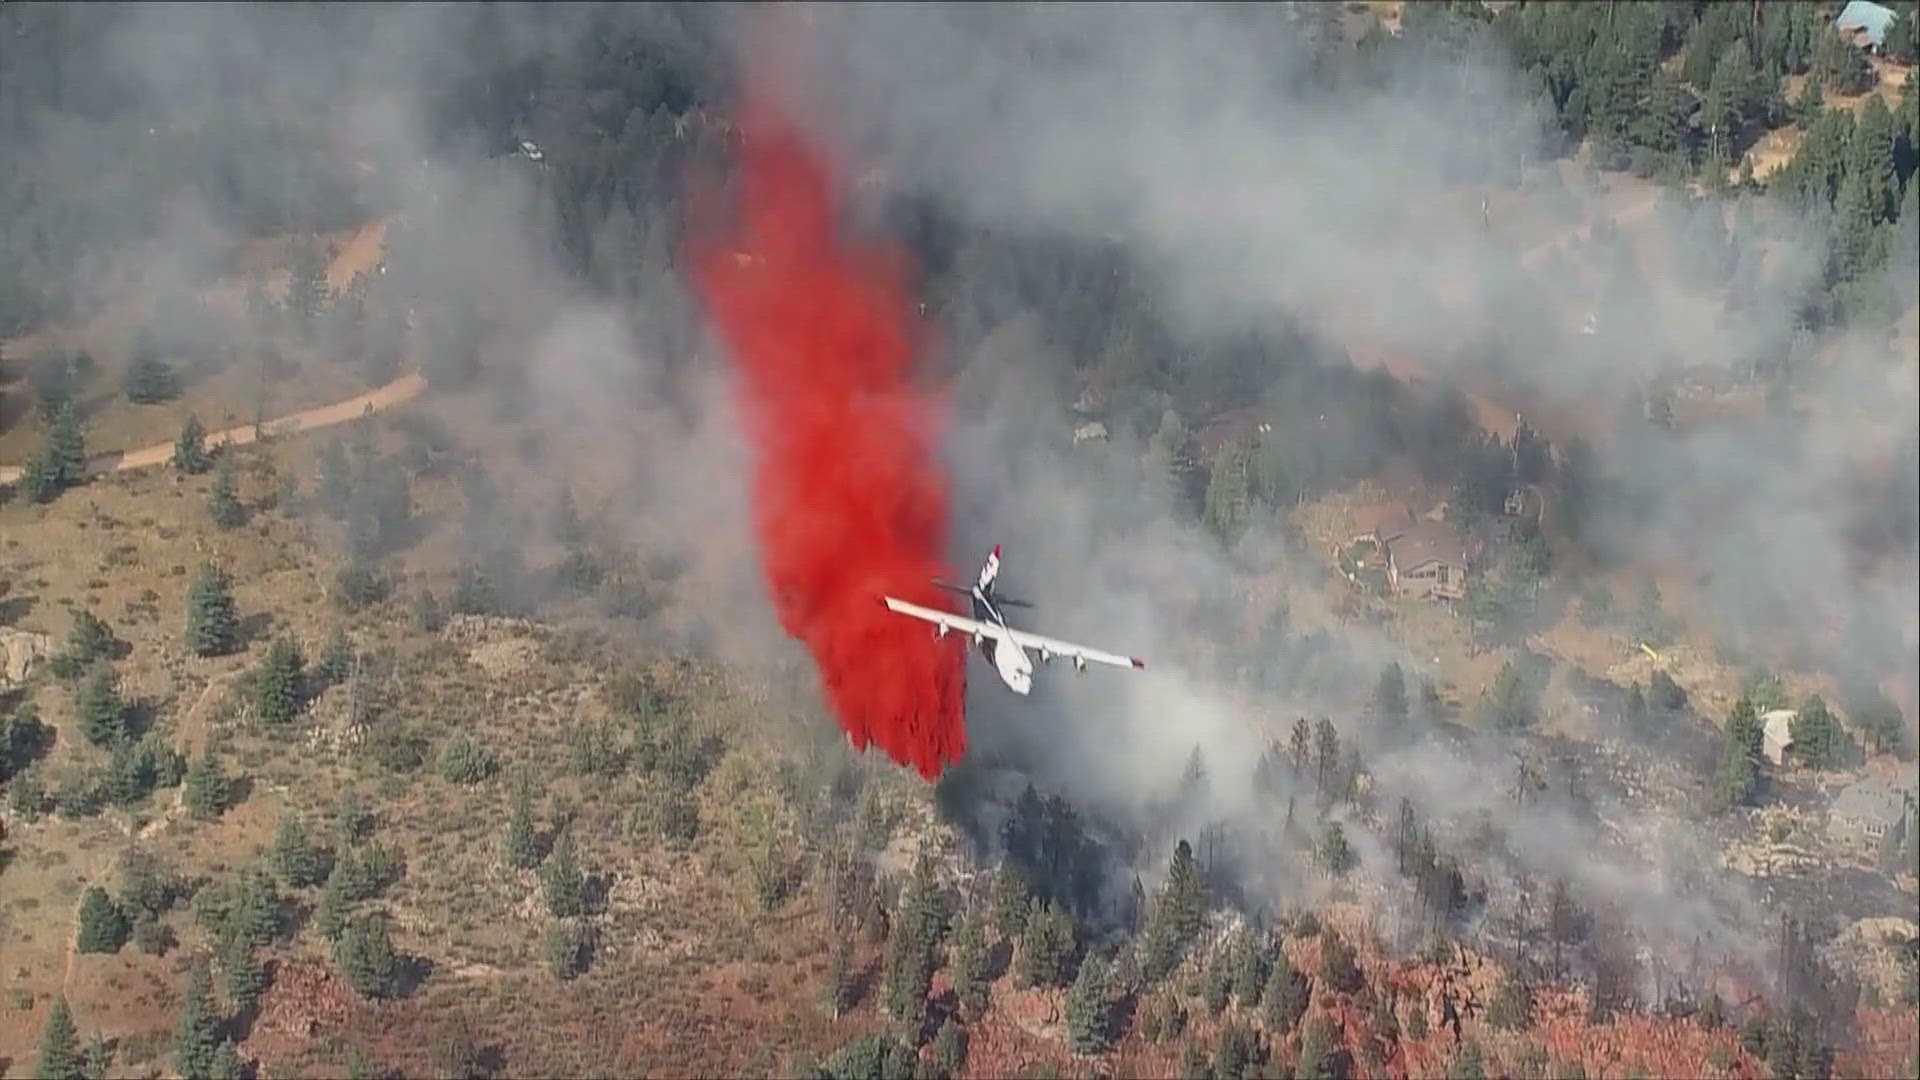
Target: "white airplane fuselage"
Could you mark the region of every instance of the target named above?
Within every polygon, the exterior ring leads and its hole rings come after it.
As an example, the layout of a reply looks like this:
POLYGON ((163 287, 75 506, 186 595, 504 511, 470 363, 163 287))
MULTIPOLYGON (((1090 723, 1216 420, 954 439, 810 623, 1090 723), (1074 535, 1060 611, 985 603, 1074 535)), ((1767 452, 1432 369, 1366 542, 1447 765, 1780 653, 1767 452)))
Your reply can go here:
MULTIPOLYGON (((1031 689, 1033 666, 1024 649, 1013 643, 994 638, 982 638, 978 642, 982 655, 991 663, 1004 682, 1017 693, 1028 694, 1031 689)), ((973 615, 976 619, 1006 628, 1006 622, 986 589, 977 584, 971 591, 973 615)))

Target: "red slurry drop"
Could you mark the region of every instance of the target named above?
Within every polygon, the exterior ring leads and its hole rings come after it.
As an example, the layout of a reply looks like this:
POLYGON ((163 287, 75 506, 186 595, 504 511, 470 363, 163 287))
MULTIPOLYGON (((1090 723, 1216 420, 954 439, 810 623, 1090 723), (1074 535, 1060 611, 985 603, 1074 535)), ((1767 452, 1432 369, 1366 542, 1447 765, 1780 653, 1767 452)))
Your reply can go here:
POLYGON ((761 88, 749 86, 740 116, 735 201, 727 227, 694 240, 693 278, 734 362, 741 423, 753 449, 752 506, 763 569, 782 627, 809 648, 839 721, 856 749, 872 744, 931 779, 964 752, 964 647, 958 638, 937 639, 926 624, 891 613, 878 600, 884 594, 937 607, 944 601, 930 581, 941 574, 946 541, 947 483, 935 455, 940 402, 911 382, 916 349, 914 308, 887 253, 850 243, 836 232, 835 205, 826 162, 761 88))

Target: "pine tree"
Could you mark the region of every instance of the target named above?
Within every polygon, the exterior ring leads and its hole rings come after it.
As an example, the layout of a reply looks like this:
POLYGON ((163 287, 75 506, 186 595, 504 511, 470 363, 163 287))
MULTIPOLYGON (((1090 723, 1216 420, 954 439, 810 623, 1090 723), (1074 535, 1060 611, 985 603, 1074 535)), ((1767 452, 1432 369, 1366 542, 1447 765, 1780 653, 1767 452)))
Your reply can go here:
POLYGON ((280 820, 270 851, 270 857, 274 871, 291 888, 304 888, 320 884, 329 877, 331 869, 331 851, 312 841, 304 824, 297 814, 287 812, 280 820))
POLYGON ((212 466, 212 458, 205 446, 206 431, 195 414, 190 414, 176 441, 171 464, 180 473, 191 475, 203 473, 212 466))
POLYGON ((1446 1070, 1446 1080, 1486 1080, 1485 1066, 1482 1053, 1477 1043, 1468 1040, 1461 1048, 1446 1070))
POLYGON ((108 663, 99 663, 94 667, 77 696, 75 704, 85 737, 96 746, 111 747, 125 741, 128 735, 126 724, 126 706, 118 694, 116 674, 108 663))
POLYGON ((353 902, 348 894, 351 886, 349 880, 355 872, 350 853, 344 852, 333 863, 313 912, 313 926, 325 941, 336 942, 344 930, 353 902))
POLYGON ((1294 1075, 1300 1080, 1334 1080, 1335 1075, 1332 1070, 1333 1034, 1326 1019, 1321 1018, 1308 1025, 1304 1033, 1294 1075))
POLYGON ((1848 172, 1861 180, 1866 217, 1875 225, 1892 220, 1898 208, 1899 182, 1895 160, 1898 133, 1893 115, 1877 92, 1870 97, 1855 126, 1847 164, 1848 172))
POLYGON ((955 930, 950 959, 950 976, 956 999, 963 1015, 970 1018, 982 1015, 987 1005, 988 985, 986 966, 988 960, 979 912, 964 915, 955 930))
POLYGON ((530 787, 524 778, 517 785, 505 840, 505 853, 508 864, 516 870, 530 869, 537 865, 540 859, 532 814, 530 787))
POLYGON ((582 914, 585 898, 585 879, 579 864, 570 833, 563 833, 551 853, 541 874, 544 899, 550 915, 560 919, 582 914))
POLYGON ((1224 1011, 1231 998, 1232 982, 1228 955, 1223 951, 1213 955, 1201 978, 1202 1000, 1210 1017, 1219 1017, 1224 1011))
POLYGON ((1499 729, 1510 732, 1523 730, 1532 726, 1535 718, 1535 706, 1532 693, 1519 669, 1511 660, 1503 665, 1483 700, 1481 707, 1484 718, 1499 729))
POLYGON ((1670 160, 1683 161, 1685 157, 1688 118, 1694 106, 1693 96, 1681 82, 1665 71, 1656 71, 1648 91, 1645 108, 1633 123, 1635 142, 1670 160))
POLYGON ((1715 65, 1702 106, 1702 123, 1708 132, 1707 159, 1714 169, 1723 172, 1734 159, 1742 136, 1751 117, 1750 88, 1752 80, 1746 46, 1742 41, 1728 46, 1715 65))
POLYGON ((1177 412, 1168 408, 1163 413, 1159 428, 1150 439, 1142 463, 1148 489, 1157 493, 1171 505, 1180 506, 1185 502, 1184 496, 1186 467, 1185 450, 1188 440, 1188 434, 1177 412))
POLYGON ((576 549, 583 546, 586 538, 585 529, 570 491, 563 487, 556 499, 550 517, 549 527, 554 540, 567 549, 576 549))
POLYGON ((1064 983, 1077 946, 1075 928, 1069 915, 1064 910, 1036 897, 1031 903, 1025 931, 1020 941, 1018 973, 1021 984, 1028 987, 1054 987, 1064 983))
POLYGON ((294 265, 289 279, 285 301, 286 309, 296 315, 302 328, 310 331, 315 317, 325 310, 329 297, 325 257, 317 238, 309 237, 296 246, 294 265))
POLYGON ((1177 844, 1170 862, 1168 877, 1149 921, 1146 939, 1143 945, 1143 972, 1147 980, 1157 982, 1178 966, 1182 952, 1198 933, 1204 917, 1205 901, 1205 885, 1193 857, 1190 844, 1183 838, 1177 844))
POLYGON ((1067 1019, 1070 1047, 1075 1054, 1086 1055, 1102 1053, 1111 1046, 1111 1014, 1108 996, 1108 966, 1104 959, 1096 955, 1087 958, 1082 964, 1069 992, 1067 1006, 1067 1019))
POLYGON ((1322 979, 1331 989, 1348 994, 1358 993, 1364 984, 1363 975, 1357 964, 1355 949, 1329 927, 1322 932, 1321 941, 1322 979))
POLYGON ((1829 768, 1839 764, 1843 734, 1822 698, 1815 695, 1809 697, 1791 723, 1792 748, 1794 753, 1813 768, 1829 768))
POLYGON ((586 933, 581 926, 570 920, 561 920, 550 926, 545 937, 544 950, 550 972, 557 978, 564 981, 573 979, 586 970, 588 954, 586 933))
POLYGON ((384 912, 374 911, 352 918, 334 945, 333 954, 336 965, 356 992, 367 998, 377 1000, 392 997, 398 991, 399 959, 392 947, 387 917, 384 912))
POLYGON ((244 1013, 257 1005, 268 984, 268 977, 264 966, 251 948, 235 946, 221 958, 227 996, 244 1013))
POLYGON ((1309 759, 1311 743, 1311 730, 1305 717, 1301 716, 1296 718, 1291 730, 1289 742, 1290 757, 1297 772, 1304 773, 1309 766, 1309 759))
POLYGON ((337 518, 344 516, 352 500, 353 479, 344 444, 337 436, 325 442, 319 457, 319 475, 318 502, 325 511, 337 518))
POLYGON ((290 722, 304 705, 305 689, 304 661, 296 644, 290 638, 282 637, 274 641, 262 663, 257 683, 256 707, 261 720, 270 725, 278 726, 290 722))
POLYGON ((1309 986, 1306 977, 1291 966, 1284 950, 1276 950, 1263 995, 1263 1018, 1269 1031, 1278 1034, 1289 1032, 1304 1014, 1308 1003, 1309 986))
POLYGON ((1266 950, 1260 940, 1249 930, 1242 928, 1235 940, 1232 956, 1232 990, 1235 998, 1241 1006, 1251 1009, 1258 1006, 1268 974, 1266 950))
POLYGON ((247 1073, 232 1039, 223 1039, 214 1049, 208 1075, 209 1080, 240 1080, 247 1073))
POLYGON ((1383 670, 1376 686, 1374 698, 1375 710, 1383 725, 1391 730, 1403 727, 1407 719, 1409 709, 1404 675, 1398 662, 1390 662, 1383 670))
POLYGON ((884 978, 884 1005, 889 1015, 906 1025, 916 1026, 923 1015, 933 973, 932 952, 922 936, 922 928, 902 912, 903 917, 895 924, 888 945, 884 978))
POLYGON ((994 926, 1003 940, 1016 941, 1024 931, 1028 909, 1029 893, 1024 878, 1010 865, 1004 862, 997 869, 993 882, 991 900, 994 926))
POLYGON ((845 936, 835 938, 823 992, 823 1004, 830 1018, 836 1020, 854 1004, 855 985, 851 969, 851 944, 845 936))
POLYGON ((231 530, 244 524, 247 516, 245 508, 238 498, 232 455, 224 453, 219 456, 214 482, 209 499, 209 514, 216 526, 224 530, 231 530))
POLYGON ((143 328, 136 336, 130 361, 123 378, 123 389, 129 401, 138 404, 152 404, 167 400, 178 393, 179 388, 176 374, 162 354, 157 340, 151 332, 143 328))
POLYGON ((902 918, 914 928, 914 932, 930 953, 939 948, 948 929, 948 914, 945 901, 934 873, 932 861, 923 854, 916 861, 913 873, 900 901, 902 918))
POLYGON ((1329 875, 1336 878, 1343 876, 1352 865, 1354 858, 1340 822, 1331 820, 1326 823, 1319 851, 1320 863, 1329 875))
POLYGON ((38 412, 42 420, 50 422, 57 416, 62 407, 70 403, 75 389, 78 374, 72 361, 65 353, 49 352, 36 359, 29 376, 35 397, 38 412))
POLYGON ((942 1022, 932 1046, 934 1064, 948 1077, 957 1077, 965 1064, 967 1053, 967 1036, 951 1016, 942 1022))
POLYGON ((89 1040, 83 1055, 82 1074, 90 1078, 104 1078, 108 1075, 113 1059, 113 1051, 111 1045, 104 1039, 97 1035, 89 1040))
POLYGON ((186 978, 186 997, 180 1001, 180 1019, 173 1029, 173 1067, 182 1076, 211 1076, 213 1072, 213 1053, 219 1048, 221 1021, 213 1009, 213 981, 204 963, 197 963, 186 978))
POLYGON ((70 402, 62 405, 54 417, 44 446, 44 459, 63 486, 73 486, 82 483, 86 477, 86 448, 78 417, 70 402))
POLYGON ((322 686, 332 686, 343 682, 351 673, 355 658, 351 641, 343 628, 336 627, 328 639, 312 672, 313 679, 322 686))
POLYGON ((1181 1080, 1213 1080, 1213 1073, 1207 1053, 1194 1043, 1188 1043, 1183 1049, 1180 1068, 1181 1080))
POLYGON ((78 1044, 78 1035, 66 998, 61 996, 55 999, 42 1033, 34 1075, 49 1080, 82 1080, 83 1076, 78 1044))
POLYGON ((184 802, 192 815, 199 820, 211 820, 219 816, 225 807, 229 796, 229 783, 210 747, 206 748, 187 770, 184 781, 184 802))
POLYGON ((64 656, 73 666, 82 667, 109 657, 119 643, 106 623, 88 611, 83 609, 75 611, 74 622, 69 632, 64 656))
POLYGON ((203 565, 198 578, 188 592, 186 637, 188 647, 196 656, 211 657, 229 653, 238 645, 239 627, 229 578, 219 566, 209 563, 203 565))
POLYGON ((1220 540, 1229 542, 1235 537, 1251 511, 1251 448, 1236 439, 1221 447, 1212 464, 1204 501, 1203 522, 1220 540))
POLYGON ((102 888, 95 886, 87 889, 79 910, 79 923, 76 938, 76 949, 82 953, 116 953, 126 942, 130 929, 126 916, 102 888))
POLYGON ((1520 979, 1509 974, 1501 983, 1487 1009, 1487 1021, 1498 1029, 1506 1031, 1522 1030, 1531 1025, 1533 1006, 1532 990, 1520 979))

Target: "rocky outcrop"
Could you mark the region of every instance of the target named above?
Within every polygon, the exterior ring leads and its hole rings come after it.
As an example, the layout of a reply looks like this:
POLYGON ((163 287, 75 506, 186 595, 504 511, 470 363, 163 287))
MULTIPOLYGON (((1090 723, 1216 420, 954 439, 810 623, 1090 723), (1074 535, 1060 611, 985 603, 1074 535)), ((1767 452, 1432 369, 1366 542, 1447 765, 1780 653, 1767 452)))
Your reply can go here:
POLYGON ((47 635, 15 628, 0 628, 0 686, 18 686, 25 682, 34 668, 54 655, 52 641, 47 635))

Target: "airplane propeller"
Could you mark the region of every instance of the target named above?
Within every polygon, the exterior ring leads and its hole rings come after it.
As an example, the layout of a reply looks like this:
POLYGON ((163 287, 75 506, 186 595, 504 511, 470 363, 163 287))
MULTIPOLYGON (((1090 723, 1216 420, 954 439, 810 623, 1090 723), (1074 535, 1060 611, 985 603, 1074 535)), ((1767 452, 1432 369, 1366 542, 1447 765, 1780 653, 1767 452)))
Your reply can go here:
MULTIPOLYGON (((995 604, 1002 607, 1025 608, 1033 608, 1032 602, 1022 599, 997 594, 992 598, 995 604)), ((973 590, 969 587, 935 579, 930 582, 937 587, 962 595, 971 596, 973 590)))

